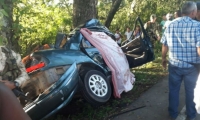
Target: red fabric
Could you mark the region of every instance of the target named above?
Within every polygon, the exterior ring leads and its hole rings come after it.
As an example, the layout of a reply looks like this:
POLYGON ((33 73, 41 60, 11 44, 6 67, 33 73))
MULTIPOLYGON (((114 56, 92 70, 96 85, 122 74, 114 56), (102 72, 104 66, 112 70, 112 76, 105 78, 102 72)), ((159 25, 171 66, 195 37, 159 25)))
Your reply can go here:
POLYGON ((133 88, 133 84, 135 80, 134 75, 134 74, 130 71, 128 62, 123 52, 116 42, 110 37, 109 36, 102 32, 92 32, 85 28, 82 28, 80 31, 87 40, 99 50, 102 55, 103 58, 107 65, 111 70, 112 74, 112 81, 114 88, 114 93, 113 93, 116 98, 120 98, 120 94, 124 91, 127 92, 129 91, 133 88))
POLYGON ((37 70, 45 66, 45 63, 41 62, 42 63, 37 64, 26 69, 27 74, 28 73, 31 72, 35 70, 37 70))

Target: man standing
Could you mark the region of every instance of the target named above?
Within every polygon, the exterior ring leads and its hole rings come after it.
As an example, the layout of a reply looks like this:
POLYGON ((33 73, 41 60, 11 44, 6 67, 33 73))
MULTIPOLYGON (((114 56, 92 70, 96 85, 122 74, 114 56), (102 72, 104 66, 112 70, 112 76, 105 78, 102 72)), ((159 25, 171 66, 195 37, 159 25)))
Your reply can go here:
POLYGON ((183 16, 179 19, 177 19, 170 23, 168 27, 166 29, 163 35, 161 40, 162 46, 162 65, 165 69, 167 66, 167 61, 166 57, 168 50, 169 52, 169 63, 168 67, 169 75, 169 104, 168 108, 169 114, 172 119, 176 119, 178 115, 179 97, 179 92, 182 80, 183 81, 184 81, 185 88, 186 102, 186 110, 187 118, 190 120, 194 120, 196 116, 195 103, 193 102, 194 94, 194 90, 196 83, 198 75, 198 71, 194 64, 196 64, 200 63, 200 23, 192 19, 196 16, 197 11, 197 7, 195 2, 189 1, 183 5, 182 10, 182 14, 183 16))
POLYGON ((164 28, 165 30, 172 21, 172 14, 168 13, 166 16, 167 21, 165 23, 164 28))
POLYGON ((126 39, 127 41, 131 41, 133 39, 131 37, 133 36, 131 36, 133 32, 133 30, 132 32, 128 26, 127 29, 125 33, 126 39))
POLYGON ((159 29, 159 25, 156 21, 156 15, 154 14, 153 13, 150 17, 150 22, 149 20, 146 24, 145 22, 144 29, 146 29, 150 37, 152 43, 154 46, 154 42, 157 40, 160 40, 159 29))
POLYGON ((119 46, 121 46, 121 32, 120 34, 119 29, 116 29, 116 31, 115 35, 116 41, 119 46))
POLYGON ((178 10, 174 12, 174 19, 178 18, 182 16, 181 10, 178 10))
POLYGON ((164 30, 164 26, 166 21, 166 15, 164 14, 162 18, 162 20, 160 24, 162 32, 163 35, 165 28, 164 30))

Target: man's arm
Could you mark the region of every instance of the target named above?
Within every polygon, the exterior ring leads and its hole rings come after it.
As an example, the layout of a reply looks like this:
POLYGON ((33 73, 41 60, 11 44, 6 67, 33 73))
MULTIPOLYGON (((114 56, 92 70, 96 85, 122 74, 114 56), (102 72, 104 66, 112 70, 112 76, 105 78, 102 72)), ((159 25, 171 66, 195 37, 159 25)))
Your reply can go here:
POLYGON ((159 25, 160 24, 156 23, 156 29, 157 27, 156 31, 156 35, 158 41, 159 40, 161 39, 160 34, 160 30, 159 25))
POLYGON ((157 40, 160 40, 161 39, 160 34, 160 27, 158 23, 156 21, 156 26, 157 30, 156 28, 156 34, 157 40))
POLYGON ((127 40, 127 32, 124 33, 126 34, 124 34, 126 39, 124 40, 127 40))
POLYGON ((119 31, 119 34, 120 38, 123 38, 123 36, 119 31))
POLYGON ((15 59, 18 67, 21 72, 21 73, 15 80, 15 82, 7 80, 1 80, 0 78, 0 82, 4 83, 7 87, 11 89, 15 89, 17 87, 21 87, 21 86, 25 81, 29 79, 29 77, 24 66, 24 65, 21 60, 21 56, 13 51, 11 51, 13 56, 15 59))
POLYGON ((160 40, 161 38, 158 30, 156 30, 156 34, 157 40, 160 40))
POLYGON ((162 47, 162 65, 166 70, 167 64, 167 59, 166 58, 168 50, 168 46, 167 46, 163 44, 162 47))
POLYGON ((200 57, 200 47, 197 47, 197 52, 200 57))
POLYGON ((146 22, 144 25, 144 26, 145 31, 148 27, 149 22, 146 22))
POLYGON ((27 73, 24 65, 21 60, 21 56, 13 51, 12 52, 12 53, 15 58, 19 69, 20 69, 21 73, 16 79, 15 81, 19 83, 19 86, 21 86, 25 81, 29 79, 29 77, 27 73))
POLYGON ((1 83, 0 84, 0 120, 31 120, 29 116, 25 113, 19 102, 10 89, 9 89, 4 85, 1 83))

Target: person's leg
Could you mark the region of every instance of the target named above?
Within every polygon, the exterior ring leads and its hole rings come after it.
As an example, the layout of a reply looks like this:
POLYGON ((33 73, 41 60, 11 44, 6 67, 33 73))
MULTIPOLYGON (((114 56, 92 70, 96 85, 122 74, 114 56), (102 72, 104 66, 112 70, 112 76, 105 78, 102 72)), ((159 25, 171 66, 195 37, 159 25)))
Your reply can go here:
POLYGON ((169 64, 168 68, 169 72, 169 84, 168 82, 169 86, 169 105, 168 109, 169 113, 170 116, 175 119, 178 115, 178 111, 179 99, 179 92, 182 80, 182 76, 181 69, 177 67, 175 67, 169 64))
POLYGON ((29 116, 25 113, 22 107, 16 97, 12 92, 11 90, 1 83, 0 84, 0 120, 31 120, 29 116))
POLYGON ((191 67, 188 71, 188 74, 185 74, 184 78, 184 82, 186 95, 186 109, 187 117, 191 119, 196 117, 196 113, 195 104, 193 100, 194 98, 194 89, 196 85, 196 83, 198 76, 198 72, 194 67, 192 69, 191 67))

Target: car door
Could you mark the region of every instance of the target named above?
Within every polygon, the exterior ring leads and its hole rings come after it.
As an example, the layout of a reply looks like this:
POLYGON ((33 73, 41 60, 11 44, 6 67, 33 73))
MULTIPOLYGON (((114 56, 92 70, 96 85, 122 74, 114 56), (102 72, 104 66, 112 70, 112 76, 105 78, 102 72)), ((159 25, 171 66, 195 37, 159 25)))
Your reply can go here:
POLYGON ((152 46, 152 43, 150 42, 150 38, 144 28, 142 22, 140 18, 138 17, 135 22, 135 26, 138 25, 140 26, 141 31, 140 35, 134 38, 134 36, 132 33, 131 39, 132 37, 133 39, 128 42, 129 41, 124 41, 127 43, 122 44, 121 48, 125 54, 127 58, 129 65, 130 68, 136 67, 144 64, 153 60, 154 60, 154 54, 152 46))

